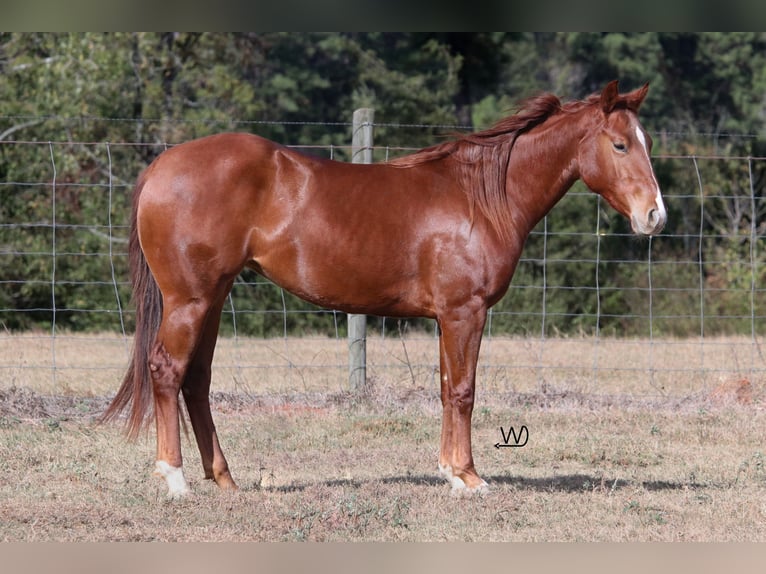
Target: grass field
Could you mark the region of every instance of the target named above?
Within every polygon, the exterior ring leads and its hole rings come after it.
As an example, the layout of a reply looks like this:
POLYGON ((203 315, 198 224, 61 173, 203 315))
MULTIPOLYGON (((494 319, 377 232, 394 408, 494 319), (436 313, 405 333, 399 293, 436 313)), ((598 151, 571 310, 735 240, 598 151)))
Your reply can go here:
MULTIPOLYGON (((762 380, 742 381, 734 371, 702 382, 686 381, 667 392, 630 394, 644 384, 637 375, 620 381, 601 374, 603 394, 591 393, 590 365, 554 380, 549 373, 541 384, 533 364, 528 373, 485 370, 478 386, 473 442, 477 468, 492 486, 490 494, 456 499, 436 473, 441 410, 435 385, 419 367, 434 350, 411 345, 408 364, 390 373, 373 363, 370 386, 361 396, 344 392, 337 373, 315 378, 305 369, 297 387, 281 386, 278 375, 259 371, 262 387, 227 375, 223 366, 214 384, 214 415, 228 460, 241 490, 233 494, 222 493, 203 476, 195 444, 183 439, 186 473, 194 494, 181 502, 166 500, 164 483, 152 476, 154 433, 126 443, 118 426, 93 424, 113 391, 94 379, 53 390, 36 369, 21 369, 0 385, 0 541, 425 541, 430 540, 511 541, 766 541, 766 450, 763 443, 766 426, 762 380), (529 442, 522 448, 495 448, 505 431, 525 425, 529 431, 529 442)), ((307 345, 307 363, 329 351, 307 345)), ((384 354, 393 365, 399 361, 396 341, 384 354)), ((119 362, 125 356, 106 351, 104 362, 119 362)), ((99 355, 92 342, 78 353, 99 355)), ((560 353, 562 363, 573 363, 580 352, 569 358, 560 353)))

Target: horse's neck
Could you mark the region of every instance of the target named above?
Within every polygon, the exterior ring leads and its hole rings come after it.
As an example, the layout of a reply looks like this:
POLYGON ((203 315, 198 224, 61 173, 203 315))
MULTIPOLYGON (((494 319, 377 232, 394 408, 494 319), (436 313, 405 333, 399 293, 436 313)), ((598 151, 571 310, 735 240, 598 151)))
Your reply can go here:
POLYGON ((575 116, 557 116, 526 134, 520 136, 513 149, 507 176, 506 191, 509 197, 509 205, 518 207, 525 216, 524 235, 528 234, 562 197, 579 177, 579 168, 577 159, 578 145, 585 132, 585 120, 575 116))

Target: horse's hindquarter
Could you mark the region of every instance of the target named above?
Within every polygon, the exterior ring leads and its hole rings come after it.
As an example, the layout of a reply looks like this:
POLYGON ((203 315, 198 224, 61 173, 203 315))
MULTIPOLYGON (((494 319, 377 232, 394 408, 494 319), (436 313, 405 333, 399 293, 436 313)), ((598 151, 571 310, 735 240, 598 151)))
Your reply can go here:
POLYGON ((257 211, 266 198, 261 194, 253 193, 254 187, 263 187, 273 178, 263 166, 269 167, 268 154, 273 144, 263 139, 242 134, 224 134, 191 141, 171 148, 159 156, 143 174, 143 184, 136 208, 138 235, 148 263, 161 289, 166 284, 185 286, 184 293, 193 296, 209 284, 232 278, 241 271, 248 258, 248 238, 253 212, 257 211))

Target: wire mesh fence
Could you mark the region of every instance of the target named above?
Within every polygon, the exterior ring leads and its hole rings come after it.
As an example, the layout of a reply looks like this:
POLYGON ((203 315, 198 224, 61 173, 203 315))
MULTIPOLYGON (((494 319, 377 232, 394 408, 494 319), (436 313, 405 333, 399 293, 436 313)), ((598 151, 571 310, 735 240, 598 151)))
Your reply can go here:
MULTIPOLYGON (((531 234, 507 295, 490 313, 480 360, 479 391, 536 392, 570 392, 648 397, 679 396, 705 392, 729 380, 763 381, 766 363, 759 339, 764 335, 766 257, 761 244, 766 227, 763 182, 766 157, 659 155, 653 157, 671 219, 663 234, 647 241, 632 238, 628 225, 597 196, 577 184, 531 234)), ((0 150, 8 162, 30 162, 36 169, 20 170, 0 180, 0 326, 0 386, 28 385, 46 392, 110 394, 117 388, 128 359, 133 321, 127 270, 127 243, 130 196, 136 173, 136 157, 159 153, 165 148, 134 143, 2 141, 0 150)), ((219 345, 214 363, 214 389, 259 393, 307 392, 348 389, 346 315, 307 305, 256 274, 247 271, 238 278, 224 308, 219 345)), ((439 358, 436 328, 431 321, 378 318, 370 322, 368 337, 368 377, 373 380, 437 391, 439 358)), ((376 146, 374 161, 411 151, 405 147, 376 146)), ((300 150, 333 158, 339 153, 336 146, 301 146, 300 150)))

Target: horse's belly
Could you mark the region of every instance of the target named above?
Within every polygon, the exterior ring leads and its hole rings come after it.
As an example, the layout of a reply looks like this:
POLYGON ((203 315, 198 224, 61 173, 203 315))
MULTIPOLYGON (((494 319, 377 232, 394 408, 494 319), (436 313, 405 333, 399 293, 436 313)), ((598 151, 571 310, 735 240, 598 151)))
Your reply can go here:
POLYGON ((396 264, 390 260, 382 264, 362 256, 351 258, 327 252, 302 256, 293 249, 282 249, 279 254, 257 258, 252 266, 264 276, 293 294, 320 307, 355 313, 392 316, 432 316, 421 279, 414 270, 400 261, 396 264))

